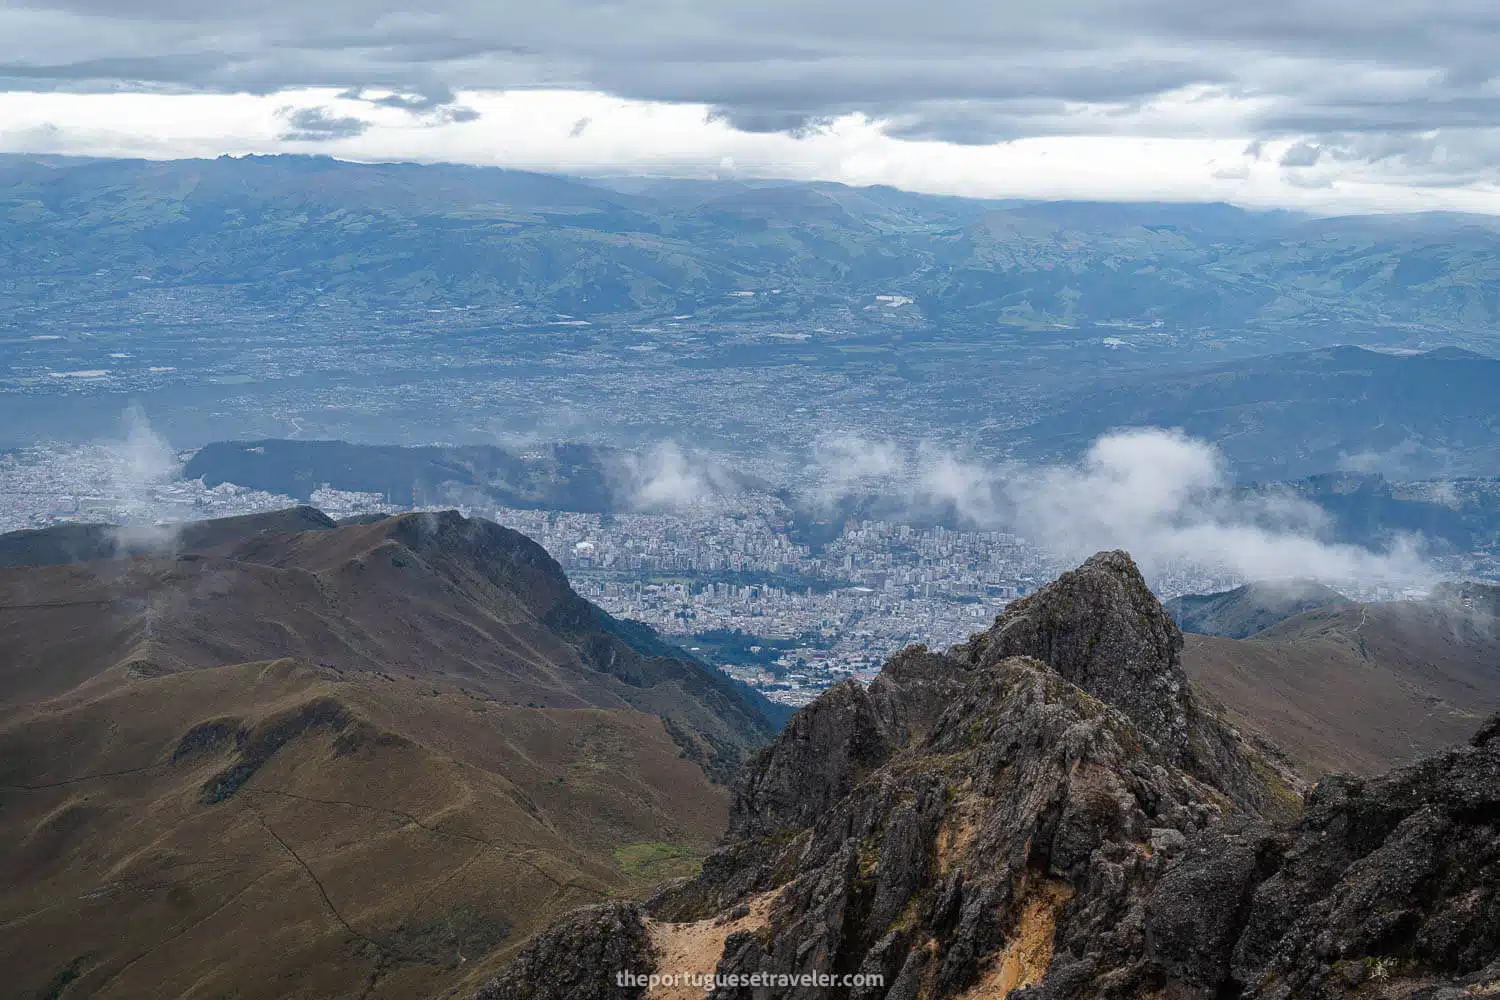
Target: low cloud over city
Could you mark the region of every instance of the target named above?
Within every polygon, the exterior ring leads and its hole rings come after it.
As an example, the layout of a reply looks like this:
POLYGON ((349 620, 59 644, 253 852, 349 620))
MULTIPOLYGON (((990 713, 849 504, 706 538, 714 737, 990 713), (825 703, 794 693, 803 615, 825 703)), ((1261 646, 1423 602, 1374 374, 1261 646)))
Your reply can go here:
POLYGON ((1434 572, 1422 557, 1420 538, 1399 535, 1386 550, 1330 542, 1328 516, 1320 507, 1285 491, 1238 491, 1229 463, 1213 445, 1172 430, 1137 427, 1098 438, 1077 463, 1042 465, 977 463, 930 444, 905 449, 893 443, 842 437, 825 442, 818 451, 818 495, 827 504, 852 492, 900 498, 900 508, 907 516, 947 510, 970 527, 1011 530, 1065 560, 1078 560, 1102 549, 1128 549, 1149 575, 1187 564, 1252 580, 1298 577, 1332 581, 1365 580, 1419 587, 1431 581, 1434 572))
POLYGON ((1212 445, 1169 430, 1143 429, 1118 432, 1097 440, 1079 464, 1021 470, 1008 476, 1006 489, 1015 509, 1015 527, 1042 546, 1073 558, 1107 548, 1127 548, 1148 573, 1193 562, 1254 580, 1294 577, 1339 581, 1359 580, 1418 585, 1431 581, 1432 575, 1413 538, 1398 538, 1386 552, 1327 542, 1328 517, 1318 506, 1283 492, 1242 494, 1235 492, 1228 464, 1212 445))

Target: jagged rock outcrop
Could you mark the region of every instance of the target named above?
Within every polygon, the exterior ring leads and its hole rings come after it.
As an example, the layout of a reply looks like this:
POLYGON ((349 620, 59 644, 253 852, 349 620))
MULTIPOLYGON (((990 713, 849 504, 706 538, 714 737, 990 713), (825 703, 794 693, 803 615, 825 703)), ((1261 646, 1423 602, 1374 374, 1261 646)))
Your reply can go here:
POLYGON ((969 644, 950 653, 978 665, 990 665, 1009 657, 1030 656, 1045 662, 1067 680, 1126 714, 1138 728, 1172 754, 1185 758, 1196 708, 1180 659, 1183 636, 1124 551, 1102 552, 1037 592, 1008 605, 991 629, 972 637, 969 644))
POLYGON ((1323 780, 1311 796, 1276 874, 1255 886, 1243 934, 1234 951, 1234 979, 1248 987, 1250 996, 1274 1000, 1339 998, 1359 994, 1362 988, 1389 997, 1449 998, 1500 995, 1500 718, 1493 717, 1467 744, 1373 780, 1339 777, 1323 780))
MULTIPOLYGON (((1052 939, 1087 942, 1091 959, 1121 965, 1142 948, 1139 884, 1148 883, 1176 843, 1234 812, 1234 803, 1182 771, 1166 766, 1130 720, 1034 659, 1011 658, 983 667, 950 666, 966 683, 921 743, 903 749, 809 828, 788 839, 753 889, 764 892, 789 871, 762 937, 739 942, 722 966, 726 972, 797 974, 865 971, 921 996, 954 996, 992 974, 1038 978, 1051 959, 1052 939), (1044 925, 1053 931, 1029 965, 1017 957, 1009 974, 995 967, 994 957, 1015 935, 1038 937, 1044 925)), ((786 996, 829 996, 813 987, 786 996)))
POLYGON ((762 751, 736 790, 733 806, 736 825, 747 836, 775 833, 778 829, 807 827, 842 800, 871 771, 885 763, 894 751, 888 728, 865 689, 853 679, 839 683, 789 721, 775 744, 762 751))
POLYGON ((729 826, 723 845, 705 861, 701 878, 681 892, 668 892, 654 901, 653 913, 675 919, 696 919, 733 905, 753 893, 780 885, 793 875, 796 853, 789 849, 801 832, 814 825, 842 802, 856 786, 915 738, 924 737, 950 702, 965 689, 969 673, 951 659, 914 645, 891 659, 867 690, 852 680, 836 685, 794 716, 772 744, 762 749, 744 770, 734 790, 729 826))
POLYGON ((653 970, 657 958, 641 910, 631 903, 613 902, 576 910, 531 941, 505 970, 476 994, 475 1000, 620 1000, 644 996, 644 986, 622 985, 616 974, 627 972, 644 975, 653 970))
POLYGON ((1181 635, 1125 553, 1104 553, 1005 612, 992 628, 943 655, 915 647, 895 657, 868 690, 840 684, 802 712, 743 772, 726 838, 696 878, 645 903, 656 930, 760 907, 766 919, 726 936, 716 961, 720 975, 864 975, 864 985, 718 988, 718 1000, 1010 997, 1028 1000, 1087 998, 1457 997, 1470 987, 1489 990, 1486 967, 1500 956, 1500 720, 1467 747, 1375 782, 1329 779, 1297 820, 1301 788, 1294 778, 1197 703, 1178 662, 1181 635))
POLYGON ((1031 656, 1043 661, 1072 683, 1123 712, 1179 766, 1262 815, 1291 819, 1305 784, 1292 768, 1264 749, 1253 747, 1233 728, 1206 709, 1195 696, 1180 661, 1184 642, 1181 630, 1159 602, 1126 552, 1102 552, 1032 595, 1010 604, 992 627, 949 653, 974 664, 991 664, 1012 656, 1031 656))

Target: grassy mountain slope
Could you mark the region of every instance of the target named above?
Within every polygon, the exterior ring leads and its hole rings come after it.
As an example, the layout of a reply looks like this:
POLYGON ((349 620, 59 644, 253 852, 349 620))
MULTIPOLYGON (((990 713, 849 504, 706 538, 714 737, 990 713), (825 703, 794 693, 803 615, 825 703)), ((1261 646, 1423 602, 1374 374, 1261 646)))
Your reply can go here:
POLYGON ((982 202, 831 184, 656 182, 614 186, 516 171, 441 165, 359 164, 292 156, 148 162, 0 157, 0 249, 0 257, 11 288, 42 304, 115 292, 144 302, 164 289, 193 288, 199 303, 293 304, 294 313, 332 302, 395 308, 515 306, 539 316, 635 317, 703 308, 726 320, 848 320, 881 293, 911 297, 919 328, 1043 330, 1097 323, 1301 331, 1400 327, 1467 334, 1500 316, 1493 288, 1500 237, 1491 219, 1461 216, 1315 220, 1285 213, 1252 213, 1221 205, 982 202), (736 289, 763 293, 751 298, 725 299, 736 289))
POLYGON ((1184 595, 1165 602, 1165 607, 1184 632, 1239 639, 1246 638, 1299 613, 1348 599, 1331 588, 1308 579, 1251 583, 1222 593, 1203 595, 1184 595))
POLYGON ((481 974, 560 909, 649 885, 704 850, 723 825, 728 794, 719 783, 771 730, 740 692, 697 664, 637 651, 607 617, 574 595, 546 553, 513 531, 451 515, 413 515, 294 533, 223 530, 202 550, 80 564, 0 570, 0 818, 0 842, 11 845, 0 903, 0 958, 26 996, 67 980, 98 997, 154 994, 338 997, 437 996, 481 974))
POLYGON ((1295 615, 1245 641, 1202 635, 1187 635, 1183 664, 1196 687, 1228 708, 1236 724, 1269 737, 1313 773, 1340 770, 1372 774, 1465 738, 1485 715, 1500 709, 1500 633, 1491 614, 1445 601, 1369 604, 1334 604, 1295 615))

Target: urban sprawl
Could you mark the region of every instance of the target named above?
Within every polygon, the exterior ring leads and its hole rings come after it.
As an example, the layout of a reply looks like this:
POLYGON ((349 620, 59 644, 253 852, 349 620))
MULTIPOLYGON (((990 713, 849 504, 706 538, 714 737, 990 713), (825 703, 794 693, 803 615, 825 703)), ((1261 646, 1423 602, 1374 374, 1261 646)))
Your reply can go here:
MULTIPOLYGON (((752 493, 698 500, 667 512, 607 515, 506 508, 460 508, 520 531, 542 545, 563 567, 578 592, 617 617, 643 621, 683 647, 783 704, 801 705, 846 676, 868 681, 891 652, 914 642, 941 649, 987 626, 1005 605, 1066 567, 1067 562, 1003 531, 964 531, 869 520, 845 522, 835 537, 818 547, 794 541, 789 511, 775 495, 752 493)), ((0 457, 0 532, 71 521, 143 524, 204 519, 280 509, 296 503, 292 498, 226 484, 214 488, 176 476, 172 467, 128 448, 64 447, 23 449, 0 457)), ((1151 583, 1162 597, 1227 589, 1243 582, 1234 576, 1197 567, 1154 571, 1151 583)), ((397 513, 381 496, 324 489, 312 494, 312 503, 334 518, 372 512, 397 513)), ((1370 598, 1403 596, 1370 592, 1370 598)))

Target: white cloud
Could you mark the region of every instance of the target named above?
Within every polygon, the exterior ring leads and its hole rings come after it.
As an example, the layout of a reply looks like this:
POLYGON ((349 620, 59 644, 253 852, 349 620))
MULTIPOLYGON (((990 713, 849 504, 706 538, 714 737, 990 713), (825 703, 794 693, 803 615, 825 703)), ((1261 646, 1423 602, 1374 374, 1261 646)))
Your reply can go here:
POLYGON ((1229 465, 1215 446, 1171 430, 1142 428, 1115 432, 1097 439, 1079 463, 1053 466, 986 466, 931 444, 907 451, 887 443, 844 437, 819 450, 814 467, 825 500, 848 492, 880 493, 911 511, 930 511, 948 504, 962 519, 979 528, 1012 530, 1061 559, 1075 563, 1100 550, 1126 548, 1150 577, 1184 566, 1254 580, 1305 578, 1340 584, 1423 586, 1435 578, 1415 539, 1403 538, 1386 552, 1324 541, 1328 516, 1314 504, 1290 494, 1236 495, 1229 465))
POLYGON ((620 481, 617 491, 630 507, 641 510, 654 510, 690 507, 704 502, 715 496, 734 492, 736 487, 729 472, 710 459, 684 451, 675 441, 664 441, 639 455, 627 454, 621 456, 622 467, 614 471, 620 481))
POLYGON ((1008 491, 1015 504, 1017 530, 1060 555, 1078 558, 1102 549, 1127 548, 1149 575, 1176 566, 1194 565, 1256 580, 1296 577, 1333 582, 1421 584, 1433 576, 1411 539, 1398 541, 1388 552, 1322 541, 1317 535, 1326 518, 1317 506, 1288 495, 1251 501, 1236 498, 1230 490, 1233 481, 1222 455, 1210 444, 1170 431, 1152 428, 1116 432, 1097 440, 1079 464, 1020 471, 1009 478, 1008 491))
POLYGON ((133 404, 123 414, 124 434, 122 438, 99 442, 107 471, 109 489, 113 496, 120 521, 115 530, 116 545, 122 549, 136 551, 169 547, 175 542, 180 526, 156 524, 153 515, 157 505, 156 490, 180 478, 181 464, 167 441, 152 428, 144 410, 133 404))
POLYGON ((851 113, 799 133, 741 131, 711 112, 709 105, 628 100, 597 92, 542 90, 459 93, 452 100, 478 117, 415 115, 404 109, 330 89, 287 91, 267 95, 163 93, 0 93, 0 151, 164 158, 260 152, 319 152, 354 160, 454 162, 592 175, 621 174, 769 177, 890 185, 914 191, 991 198, 1226 201, 1253 207, 1291 207, 1326 213, 1445 210, 1500 213, 1500 192, 1490 167, 1471 157, 1462 177, 1434 175, 1433 162, 1452 159, 1431 136, 1417 152, 1368 158, 1348 153, 1321 157, 1312 167, 1282 168, 1278 162, 1297 140, 1275 140, 1252 145, 1255 116, 1265 113, 1265 100, 1200 89, 1172 93, 1132 108, 1069 104, 1056 112, 1076 134, 1049 134, 983 146, 893 137, 886 122, 851 113), (364 129, 288 130, 288 108, 307 110, 309 120, 369 123, 364 129))
POLYGON ((51 141, 94 153, 120 147, 155 155, 279 148, 266 106, 243 128, 183 129, 184 105, 148 124, 117 115, 122 103, 151 95, 214 94, 230 119, 247 104, 324 90, 315 103, 293 102, 313 128, 287 129, 288 142, 323 143, 360 130, 365 117, 345 107, 314 113, 333 95, 367 95, 365 104, 406 116, 375 122, 339 152, 361 157, 522 164, 550 169, 711 170, 721 163, 748 173, 901 184, 915 190, 1041 197, 1160 197, 1349 210, 1431 207, 1493 209, 1500 142, 1500 85, 1494 63, 1500 11, 1491 0, 1436 5, 1407 0, 1352 5, 1345 0, 1276 0, 1259 4, 1140 0, 1059 0, 1046 4, 869 0, 859 8, 814 0, 631 0, 627 3, 563 0, 534 4, 433 0, 417 8, 391 0, 326 0, 317 4, 239 0, 192 5, 176 0, 24 0, 0 5, 0 83, 13 103, 48 105, 35 91, 75 92, 90 105, 78 115, 35 120, 20 140, 42 145, 48 123, 58 126, 51 141), (1274 145, 1266 163, 1246 169, 1214 144, 1254 140, 1274 145), (1294 148, 1325 150, 1312 167, 1276 169, 1276 160, 1294 148), (586 108, 553 122, 551 110, 568 103, 617 116, 614 127, 586 108), (492 112, 501 117, 490 130, 447 132, 492 112), (546 110, 536 136, 515 131, 538 108, 546 110), (633 135, 627 130, 655 113, 660 121, 633 135), (790 135, 817 141, 788 146, 790 135))
MULTIPOLYGON (((123 499, 130 500, 145 497, 146 491, 179 478, 181 467, 175 453, 165 439, 153 429, 143 409, 133 404, 123 413, 124 437, 105 443, 112 485, 123 499)), ((137 506, 149 506, 149 501, 137 506)))
POLYGON ((907 456, 893 442, 872 442, 853 436, 845 435, 826 439, 817 443, 814 449, 813 462, 819 472, 819 498, 828 503, 851 491, 875 488, 888 488, 891 482, 899 478, 907 467, 907 456))

